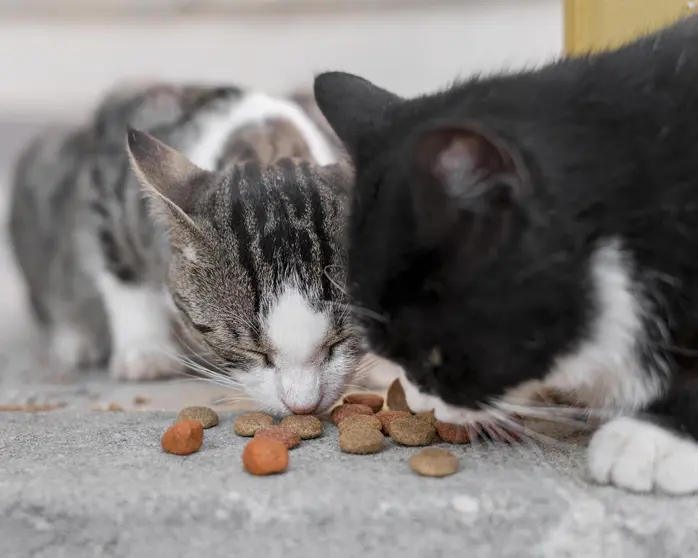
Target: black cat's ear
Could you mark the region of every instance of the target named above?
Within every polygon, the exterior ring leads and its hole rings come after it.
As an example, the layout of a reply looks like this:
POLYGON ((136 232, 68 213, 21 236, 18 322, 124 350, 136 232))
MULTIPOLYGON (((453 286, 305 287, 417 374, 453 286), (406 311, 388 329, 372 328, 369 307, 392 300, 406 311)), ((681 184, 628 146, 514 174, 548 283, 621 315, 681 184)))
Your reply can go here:
POLYGON ((528 183, 527 174, 518 154, 499 137, 473 126, 447 123, 429 127, 416 133, 411 150, 412 186, 416 216, 422 241, 427 244, 439 242, 465 213, 470 220, 485 215, 490 223, 497 222, 504 226, 511 222, 506 218, 517 206, 528 183))
POLYGON ((357 154, 363 134, 373 129, 383 120, 386 109, 393 103, 401 99, 396 95, 383 89, 360 77, 351 74, 340 72, 329 72, 320 74, 315 78, 314 87, 314 93, 316 101, 321 111, 331 126, 353 156, 357 154))
POLYGON ((169 226, 174 241, 180 240, 184 242, 191 239, 192 234, 198 232, 198 228, 191 217, 195 210, 195 201, 200 192, 206 188, 208 182, 215 179, 214 173, 202 170, 191 162, 186 156, 161 142, 147 133, 129 128, 127 135, 127 149, 134 171, 146 193, 150 197, 155 215, 169 226))

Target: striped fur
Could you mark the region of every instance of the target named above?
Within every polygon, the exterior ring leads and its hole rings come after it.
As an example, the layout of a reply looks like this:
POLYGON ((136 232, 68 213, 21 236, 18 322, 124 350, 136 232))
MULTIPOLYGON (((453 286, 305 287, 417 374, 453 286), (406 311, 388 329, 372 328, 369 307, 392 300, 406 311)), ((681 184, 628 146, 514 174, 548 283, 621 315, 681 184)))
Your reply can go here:
POLYGON ((359 351, 346 308, 343 289, 346 252, 343 241, 351 174, 344 164, 335 164, 342 155, 338 142, 308 97, 298 96, 301 102, 230 88, 204 88, 157 85, 119 89, 107 97, 86 126, 40 139, 26 150, 17 167, 11 222, 11 234, 17 258, 28 285, 32 308, 47 332, 52 359, 57 368, 82 368, 108 363, 113 376, 122 379, 146 379, 178 372, 171 356, 193 346, 209 363, 241 382, 264 409, 279 413, 325 408, 337 399, 356 366, 359 351), (124 143, 129 128, 145 131, 132 133, 131 154, 137 173, 132 172, 124 143), (150 211, 136 173, 152 201, 150 211), (177 325, 181 339, 173 335, 172 324, 177 325))

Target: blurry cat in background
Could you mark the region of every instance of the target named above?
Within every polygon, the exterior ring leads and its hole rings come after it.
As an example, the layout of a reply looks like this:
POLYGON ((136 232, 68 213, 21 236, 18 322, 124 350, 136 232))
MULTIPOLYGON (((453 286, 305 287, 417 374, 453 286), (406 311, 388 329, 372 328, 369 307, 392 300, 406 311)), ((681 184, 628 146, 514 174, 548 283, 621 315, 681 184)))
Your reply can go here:
POLYGON ((18 262, 27 283, 32 310, 46 332, 52 365, 67 370, 108 364, 112 377, 127 380, 150 379, 178 373, 192 355, 201 361, 191 365, 221 384, 241 386, 264 409, 278 414, 324 411, 338 398, 355 373, 360 355, 343 288, 346 256, 344 236, 352 169, 341 161, 343 150, 308 94, 284 99, 232 87, 214 88, 157 84, 117 89, 104 100, 87 126, 39 139, 23 153, 16 172, 11 219, 11 236, 18 262))

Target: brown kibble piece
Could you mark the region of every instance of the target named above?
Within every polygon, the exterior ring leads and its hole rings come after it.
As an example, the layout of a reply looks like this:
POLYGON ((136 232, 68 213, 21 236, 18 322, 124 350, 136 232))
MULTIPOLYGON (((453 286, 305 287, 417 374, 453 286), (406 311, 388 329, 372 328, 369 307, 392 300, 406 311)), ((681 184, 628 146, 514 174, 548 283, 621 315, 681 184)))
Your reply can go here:
POLYGON ((201 423, 204 429, 210 428, 217 425, 219 422, 218 414, 211 408, 203 406, 193 406, 191 407, 186 407, 180 411, 177 417, 177 422, 192 420, 199 420, 201 423))
POLYGON ((242 454, 242 458, 244 469, 251 474, 260 476, 281 473, 285 471, 288 466, 289 460, 289 453, 287 447, 280 441, 269 438, 255 438, 246 444, 242 454))
POLYGON ((341 450, 347 453, 358 454, 371 454, 379 452, 383 447, 385 439, 379 430, 372 428, 350 428, 339 433, 339 445, 341 450))
POLYGON ((384 398, 378 394, 368 393, 352 393, 345 396, 343 400, 344 404, 361 404, 370 407, 374 413, 381 411, 384 405, 384 398))
POLYGON ((270 426, 258 430, 253 437, 256 439, 271 439, 279 441, 283 443, 287 449, 292 449, 298 446, 301 442, 301 436, 294 430, 287 426, 275 425, 277 426, 270 426))
POLYGON ((398 418, 410 417, 412 416, 409 412, 405 411, 382 411, 376 414, 376 416, 382 423, 382 431, 384 435, 389 435, 389 427, 392 421, 398 418))
POLYGON ((429 411, 425 412, 421 412, 414 415, 416 419, 422 420, 435 427, 436 425, 436 420, 435 416, 434 411, 429 411))
POLYGON ((241 436, 248 437, 254 436, 258 430, 271 426, 274 422, 273 417, 265 413, 257 412, 248 412, 237 417, 234 423, 234 429, 235 433, 241 436))
POLYGON ((113 402, 108 405, 107 410, 113 412, 122 412, 124 411, 123 407, 113 402))
POLYGON ((292 429, 300 436, 302 440, 318 438, 323 434, 323 426, 321 421, 316 417, 309 415, 292 415, 284 418, 281 423, 281 426, 287 427, 292 429))
POLYGON ((187 455, 195 452, 199 450, 203 441, 203 428, 201 424, 198 420, 177 422, 168 429, 163 436, 161 441, 162 447, 166 452, 178 455, 187 455))
POLYGON ((334 408, 331 414, 331 419, 334 424, 337 425, 343 420, 349 416, 354 415, 374 415, 373 410, 368 406, 361 404, 343 404, 334 408))
POLYGON ((412 412, 407 404, 404 389, 397 378, 388 389, 386 399, 386 403, 390 411, 401 411, 412 412))
POLYGON ((446 442, 454 444, 462 444, 470 441, 470 437, 468 431, 464 426, 438 421, 436 423, 437 434, 446 442))
POLYGON ((424 421, 413 417, 396 418, 390 425, 390 435, 394 441, 407 446, 422 446, 429 445, 433 441, 435 433, 435 428, 424 421))
POLYGON ((409 465, 411 469, 422 476, 435 477, 442 477, 450 475, 456 472, 458 468, 458 460, 456 456, 448 450, 440 448, 426 448, 414 455, 409 460, 409 465))
POLYGON ((147 397, 138 395, 134 397, 133 402, 134 405, 139 406, 147 404, 151 402, 151 399, 147 397))
POLYGON ((374 429, 378 431, 382 431, 382 422, 374 415, 370 416, 366 415, 351 415, 341 421, 338 425, 339 432, 341 433, 346 430, 353 428, 374 429))

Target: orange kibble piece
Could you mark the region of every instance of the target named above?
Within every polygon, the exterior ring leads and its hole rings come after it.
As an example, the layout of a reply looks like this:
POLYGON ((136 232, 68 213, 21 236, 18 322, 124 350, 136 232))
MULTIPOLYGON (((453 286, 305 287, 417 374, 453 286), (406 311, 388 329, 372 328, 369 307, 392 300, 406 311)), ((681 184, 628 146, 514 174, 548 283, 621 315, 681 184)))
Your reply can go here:
POLYGON ((377 412, 376 417, 381 421, 383 434, 389 435, 389 428, 392 421, 399 418, 409 417, 412 416, 409 412, 403 411, 382 411, 378 413, 377 412))
POLYGON ((345 395, 342 401, 346 404, 359 404, 368 406, 376 413, 382 410, 384 403, 384 398, 378 394, 370 393, 353 393, 345 395))
POLYGON ((331 421, 336 425, 349 416, 354 415, 374 415, 373 411, 369 406, 361 404, 343 404, 334 408, 331 413, 331 421))
POLYGON ((281 473, 285 471, 289 463, 289 451, 283 442, 270 438, 256 437, 246 444, 242 454, 242 458, 244 469, 251 474, 260 476, 281 473))
POLYGON ((470 437, 467 428, 463 426, 449 423, 442 422, 437 420, 435 425, 440 438, 446 442, 453 444, 462 444, 470 441, 470 437))
POLYGON ((161 441, 163 450, 169 453, 179 455, 187 455, 196 452, 201 448, 203 441, 203 428, 200 421, 196 420, 178 422, 171 426, 164 434, 161 441))
POLYGON ((259 430, 255 433, 254 438, 259 439, 263 438, 276 440, 284 444, 287 449, 292 449, 301 444, 301 435, 293 429, 287 426, 274 425, 259 430))

